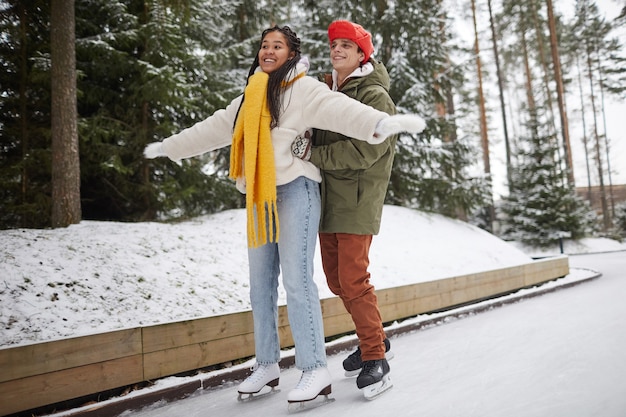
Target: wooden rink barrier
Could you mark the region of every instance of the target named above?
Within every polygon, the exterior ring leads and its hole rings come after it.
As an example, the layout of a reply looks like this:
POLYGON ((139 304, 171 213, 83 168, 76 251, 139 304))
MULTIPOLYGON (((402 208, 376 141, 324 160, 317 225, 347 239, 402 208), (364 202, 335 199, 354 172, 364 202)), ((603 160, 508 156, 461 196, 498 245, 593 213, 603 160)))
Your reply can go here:
MULTIPOLYGON (((0 417, 143 382, 254 356, 252 312, 247 311, 237 313, 114 331, 86 336, 0 349, 0 417)), ((421 314, 449 309, 538 285, 569 274, 568 257, 561 256, 536 260, 527 264, 385 289, 376 290, 382 317, 385 323, 408 318, 421 314)), ((331 337, 354 331, 354 324, 339 298, 322 299, 325 335, 331 337)), ((286 307, 282 305, 279 309, 279 333, 282 348, 293 346, 286 307)))

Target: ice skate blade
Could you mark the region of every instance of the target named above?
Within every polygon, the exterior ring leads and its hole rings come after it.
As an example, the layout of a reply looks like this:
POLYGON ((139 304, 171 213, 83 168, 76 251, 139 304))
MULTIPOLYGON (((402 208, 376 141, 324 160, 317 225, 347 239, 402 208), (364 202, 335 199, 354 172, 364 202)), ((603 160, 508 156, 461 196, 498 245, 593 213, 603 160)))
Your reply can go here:
POLYGON ((296 413, 317 408, 335 401, 335 398, 331 398, 326 395, 319 395, 311 400, 304 401, 300 401, 288 402, 288 411, 291 415, 291 413, 296 413))
MULTIPOLYGON (((345 377, 351 377, 358 376, 358 375, 361 371, 362 368, 358 368, 358 369, 351 371, 347 371, 347 369, 344 373, 345 377)), ((395 354, 392 352, 390 351, 386 353, 385 358, 388 362, 389 361, 394 358, 395 354)))
POLYGON ((257 400, 280 392, 280 389, 276 389, 275 387, 269 387, 272 388, 268 391, 263 389, 255 393, 244 393, 238 392, 237 402, 249 402, 257 400))
POLYGON ((345 371, 344 375, 346 376, 344 377, 351 377, 358 376, 362 368, 357 369, 352 371, 345 371))
POLYGON ((382 380, 374 384, 365 387, 361 389, 366 400, 373 400, 377 398, 385 392, 393 387, 393 384, 389 375, 385 375, 382 380))

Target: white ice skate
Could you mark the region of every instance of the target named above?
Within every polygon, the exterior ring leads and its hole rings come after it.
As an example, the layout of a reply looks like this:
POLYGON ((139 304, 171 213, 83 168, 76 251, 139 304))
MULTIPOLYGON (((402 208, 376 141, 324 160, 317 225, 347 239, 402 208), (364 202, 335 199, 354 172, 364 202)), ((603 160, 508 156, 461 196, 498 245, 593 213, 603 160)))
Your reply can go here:
POLYGON ((278 385, 280 373, 280 369, 278 363, 266 365, 256 363, 252 369, 252 374, 245 379, 238 387, 238 401, 246 401, 270 394, 276 393, 280 391, 275 388, 278 385), (269 392, 260 393, 265 386, 272 388, 269 392))
POLYGON ((328 369, 325 367, 303 372, 300 380, 294 389, 288 393, 288 412, 295 412, 318 407, 333 401, 336 399, 327 397, 331 392, 331 377, 328 369), (313 401, 321 395, 325 397, 318 401, 313 401))

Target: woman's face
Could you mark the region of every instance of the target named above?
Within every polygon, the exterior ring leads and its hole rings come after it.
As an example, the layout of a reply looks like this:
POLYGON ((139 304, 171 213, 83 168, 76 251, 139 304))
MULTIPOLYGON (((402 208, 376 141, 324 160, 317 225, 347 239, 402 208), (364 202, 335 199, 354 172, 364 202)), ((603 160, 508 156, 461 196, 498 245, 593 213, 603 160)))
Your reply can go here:
POLYGON ((259 64, 262 70, 266 73, 271 73, 279 68, 287 62, 287 60, 293 58, 296 54, 289 49, 286 37, 280 31, 273 31, 266 34, 262 41, 260 49, 258 53, 259 64))

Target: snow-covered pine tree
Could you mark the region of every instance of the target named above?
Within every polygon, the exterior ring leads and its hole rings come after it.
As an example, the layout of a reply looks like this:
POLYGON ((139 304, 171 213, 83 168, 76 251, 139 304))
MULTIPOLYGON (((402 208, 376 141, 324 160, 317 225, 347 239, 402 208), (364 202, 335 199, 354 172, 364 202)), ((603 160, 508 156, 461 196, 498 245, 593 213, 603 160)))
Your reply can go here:
MULTIPOLYGON (((588 0, 576 0, 575 17, 565 28, 564 35, 563 50, 567 58, 576 64, 580 63, 580 70, 584 76, 584 82, 580 83, 581 107, 581 117, 585 123, 583 141, 587 150, 587 139, 594 150, 593 160, 596 170, 595 183, 600 187, 600 198, 603 215, 603 227, 606 232, 611 228, 612 218, 615 214, 614 200, 612 195, 611 136, 616 133, 607 131, 606 119, 605 96, 611 95, 619 100, 626 90, 626 58, 623 54, 624 43, 615 32, 618 21, 614 22, 607 21, 601 14, 594 1, 588 0)), ((588 167, 591 162, 587 159, 588 167)), ((591 187, 590 176, 588 182, 591 187)))
POLYGON ((418 113, 428 120, 428 128, 420 135, 400 135, 387 199, 388 203, 437 212, 454 217, 463 217, 474 208, 488 205, 491 200, 491 185, 488 177, 470 175, 470 168, 478 157, 477 140, 468 136, 459 138, 457 120, 459 103, 455 103, 464 87, 464 65, 453 61, 453 51, 455 47, 450 30, 451 21, 443 2, 439 0, 421 0, 417 1, 386 2, 386 8, 373 24, 383 34, 378 37, 386 42, 378 48, 385 54, 391 79, 391 93, 400 111, 404 113, 418 113))
POLYGON ((555 135, 542 133, 547 129, 538 126, 529 127, 527 137, 518 138, 524 149, 519 149, 511 176, 510 193, 503 199, 502 210, 505 217, 502 235, 505 239, 517 241, 536 247, 544 247, 557 244, 560 238, 580 239, 592 232, 596 223, 596 218, 588 204, 578 197, 573 186, 568 183, 567 176, 558 152, 558 144, 555 135))
MULTIPOLYGON (((191 216, 236 206, 240 203, 239 195, 224 175, 207 176, 202 171, 206 164, 201 158, 188 160, 179 166, 165 159, 146 161, 141 154, 146 143, 160 140, 191 125, 209 115, 241 91, 235 76, 224 76, 223 71, 232 71, 232 60, 221 66, 208 65, 208 56, 201 52, 215 48, 208 42, 240 46, 238 42, 215 39, 207 35, 210 19, 203 1, 191 0, 168 5, 166 1, 116 2, 100 0, 81 0, 77 5, 78 68, 82 75, 79 84, 80 135, 82 144, 83 210, 85 218, 126 220, 151 219, 158 217, 191 216)), ((236 47, 218 49, 224 57, 236 47)))
POLYGON ((615 227, 617 232, 622 239, 626 238, 626 203, 623 203, 616 205, 615 212, 616 212, 615 217, 615 227))
POLYGON ((50 117, 50 89, 49 30, 50 8, 49 1, 35 1, 7 0, 0 3, 0 60, 2 67, 0 74, 0 175, 0 228, 25 227, 50 227, 50 117))
POLYGON ((331 70, 326 29, 331 20, 346 19, 359 23, 372 33, 375 50, 373 57, 386 65, 391 79, 391 96, 401 113, 418 113, 428 121, 428 129, 420 135, 400 135, 386 203, 438 212, 455 217, 490 201, 490 181, 482 176, 470 176, 468 167, 474 164, 477 149, 473 141, 457 139, 457 129, 452 98, 463 82, 463 68, 450 61, 449 23, 442 0, 399 1, 353 0, 342 1, 320 0, 315 2, 305 2, 299 13, 292 13, 292 19, 298 23, 298 32, 303 40, 303 51, 311 60, 311 75, 317 76, 331 70), (443 109, 439 115, 436 108, 443 109))

